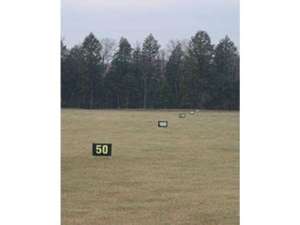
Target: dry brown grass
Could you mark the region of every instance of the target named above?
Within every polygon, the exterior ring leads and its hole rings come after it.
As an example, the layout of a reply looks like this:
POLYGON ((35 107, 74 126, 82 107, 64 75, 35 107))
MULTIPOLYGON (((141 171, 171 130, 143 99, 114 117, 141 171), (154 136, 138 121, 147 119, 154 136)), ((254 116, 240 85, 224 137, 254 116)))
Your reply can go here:
POLYGON ((68 109, 62 111, 62 225, 235 225, 239 224, 239 112, 202 111, 194 115, 187 114, 187 118, 182 119, 178 118, 179 111, 154 111, 78 110, 68 109), (112 159, 96 158, 92 157, 92 144, 93 143, 113 143, 113 155, 112 159), (157 128, 158 119, 168 119, 170 128, 157 128))

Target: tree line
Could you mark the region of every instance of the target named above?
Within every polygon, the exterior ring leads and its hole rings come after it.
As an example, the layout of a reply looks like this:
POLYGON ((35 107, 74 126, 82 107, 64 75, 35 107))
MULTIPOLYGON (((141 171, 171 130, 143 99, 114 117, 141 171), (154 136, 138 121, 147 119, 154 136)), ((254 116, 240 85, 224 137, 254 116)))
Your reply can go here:
POLYGON ((110 39, 98 40, 93 33, 89 34, 82 43, 69 49, 62 40, 61 45, 61 107, 84 108, 90 109, 99 108, 187 108, 210 109, 239 110, 239 54, 237 48, 227 35, 217 45, 213 45, 209 36, 206 31, 199 31, 188 41, 171 41, 168 50, 163 50, 152 34, 148 35, 141 46, 137 45, 133 48, 127 39, 122 37, 119 42, 118 46, 110 39))

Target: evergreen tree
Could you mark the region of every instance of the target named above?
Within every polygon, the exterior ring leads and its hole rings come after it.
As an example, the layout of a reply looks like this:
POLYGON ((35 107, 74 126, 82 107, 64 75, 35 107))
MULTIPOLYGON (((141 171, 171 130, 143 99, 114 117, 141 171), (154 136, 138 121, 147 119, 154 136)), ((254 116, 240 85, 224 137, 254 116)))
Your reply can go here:
POLYGON ((69 105, 71 107, 81 107, 81 105, 84 105, 84 95, 82 85, 83 84, 82 80, 84 80, 84 71, 85 71, 83 55, 81 46, 75 45, 70 51, 70 53, 68 59, 68 68, 70 76, 68 93, 70 94, 69 105))
POLYGON ((156 100, 155 97, 158 97, 159 93, 159 89, 158 62, 159 49, 160 47, 157 40, 154 38, 152 34, 150 34, 145 40, 143 44, 142 54, 143 60, 143 94, 144 98, 143 103, 144 108, 151 107, 155 106, 154 105, 156 100))
POLYGON ((131 69, 132 77, 130 89, 130 94, 131 102, 130 107, 137 108, 142 108, 143 106, 143 66, 142 53, 141 49, 138 45, 134 50, 132 54, 132 64, 131 69))
POLYGON ((62 107, 81 107, 81 80, 84 71, 82 50, 80 46, 75 46, 69 51, 66 46, 62 43, 62 47, 61 54, 62 54, 61 61, 61 85, 62 107))
POLYGON ((215 49, 215 56, 214 60, 215 64, 215 71, 214 88, 215 86, 214 104, 216 107, 226 109, 238 109, 239 107, 239 55, 237 49, 232 41, 227 36, 219 42, 215 49))
POLYGON ((69 78, 70 74, 68 70, 69 70, 68 63, 68 58, 69 52, 66 45, 61 40, 61 103, 62 107, 68 106, 69 92, 70 94, 69 86, 71 86, 71 81, 69 78))
POLYGON ((132 49, 129 43, 126 38, 121 38, 119 45, 118 51, 114 54, 110 71, 108 75, 107 81, 109 82, 109 86, 113 94, 111 95, 113 104, 112 105, 118 108, 124 107, 128 108, 129 102, 129 94, 130 90, 129 84, 131 81, 131 75, 130 70, 132 58, 131 57, 131 53, 132 49))
POLYGON ((180 103, 181 85, 183 77, 183 61, 184 53, 182 50, 181 44, 177 43, 174 48, 168 61, 166 67, 166 87, 164 87, 168 90, 169 94, 165 93, 164 95, 168 96, 169 107, 178 107, 180 103))
POLYGON ((188 107, 204 108, 208 105, 210 100, 211 92, 212 87, 210 82, 211 78, 213 62, 213 46, 210 39, 209 35, 204 31, 199 31, 192 38, 189 45, 185 59, 185 63, 184 68, 185 72, 184 83, 184 93, 182 102, 183 106, 188 107))
POLYGON ((81 91, 84 97, 82 98, 84 99, 82 107, 93 108, 96 106, 100 107, 101 103, 102 89, 103 87, 102 78, 104 70, 102 60, 101 54, 102 46, 101 44, 93 34, 94 33, 90 33, 84 40, 82 46, 81 46, 84 64, 84 71, 83 76, 81 80, 81 91))

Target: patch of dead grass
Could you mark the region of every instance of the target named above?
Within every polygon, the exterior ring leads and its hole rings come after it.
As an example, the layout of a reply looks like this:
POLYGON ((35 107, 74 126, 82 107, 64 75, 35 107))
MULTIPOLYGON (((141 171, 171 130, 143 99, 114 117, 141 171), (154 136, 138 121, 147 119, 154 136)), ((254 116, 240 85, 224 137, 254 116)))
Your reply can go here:
POLYGON ((201 111, 195 115, 188 115, 183 119, 178 118, 179 111, 174 110, 170 111, 90 110, 63 109, 62 114, 62 224, 67 225, 185 225, 239 225, 239 112, 201 111), (98 143, 113 143, 113 155, 111 159, 93 158, 91 147, 93 142, 98 143), (157 120, 169 120, 169 128, 157 128, 157 120))

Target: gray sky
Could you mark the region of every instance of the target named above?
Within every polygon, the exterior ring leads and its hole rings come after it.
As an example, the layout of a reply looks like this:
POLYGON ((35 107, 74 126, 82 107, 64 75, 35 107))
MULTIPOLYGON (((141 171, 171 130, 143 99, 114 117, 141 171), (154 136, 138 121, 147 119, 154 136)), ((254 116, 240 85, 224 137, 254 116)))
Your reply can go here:
POLYGON ((177 40, 188 39, 192 36, 199 30, 204 30, 208 32, 214 44, 227 35, 233 40, 237 47, 239 47, 239 0, 62 0, 62 36, 68 46, 72 46, 81 42, 85 36, 92 32, 100 39, 105 38, 111 38, 118 41, 121 36, 126 37, 134 45, 138 40, 141 44, 149 33, 152 33, 162 46, 165 47, 169 40, 177 40))

